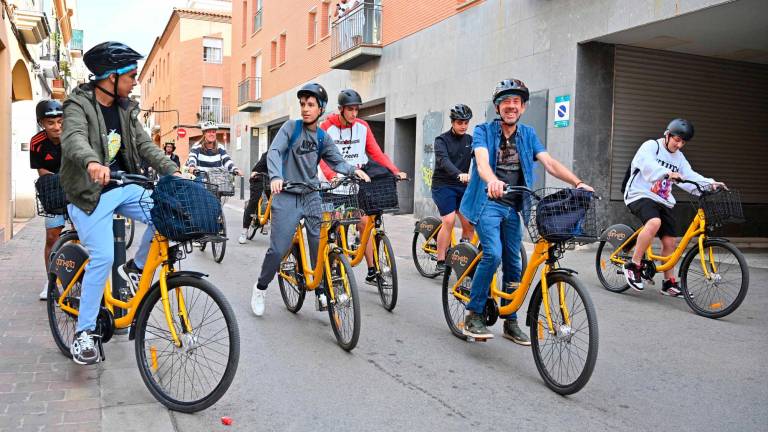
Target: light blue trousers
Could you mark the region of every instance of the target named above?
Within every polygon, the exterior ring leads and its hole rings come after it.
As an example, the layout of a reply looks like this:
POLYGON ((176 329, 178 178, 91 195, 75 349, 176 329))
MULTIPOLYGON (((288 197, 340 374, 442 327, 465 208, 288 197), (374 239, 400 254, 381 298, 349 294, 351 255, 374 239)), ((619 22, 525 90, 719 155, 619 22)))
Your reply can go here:
POLYGON ((67 206, 69 215, 75 226, 81 243, 89 252, 90 261, 86 266, 82 286, 77 327, 76 331, 94 330, 106 282, 110 274, 114 259, 113 213, 116 213, 127 218, 142 222, 148 225, 139 245, 139 249, 135 257, 135 263, 140 268, 144 267, 154 233, 149 213, 152 203, 149 193, 143 187, 134 184, 116 188, 102 194, 96 208, 90 215, 71 204, 67 206))

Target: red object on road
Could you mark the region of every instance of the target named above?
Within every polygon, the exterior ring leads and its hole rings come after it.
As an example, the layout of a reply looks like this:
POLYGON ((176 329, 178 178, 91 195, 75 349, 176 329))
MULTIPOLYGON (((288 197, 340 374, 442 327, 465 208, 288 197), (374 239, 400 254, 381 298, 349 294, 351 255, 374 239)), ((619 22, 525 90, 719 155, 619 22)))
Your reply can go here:
POLYGON ((232 418, 225 416, 220 418, 223 425, 228 426, 232 425, 233 421, 232 418))
POLYGON ((180 138, 185 138, 187 133, 185 129, 181 128, 180 127, 177 131, 177 136, 180 138))

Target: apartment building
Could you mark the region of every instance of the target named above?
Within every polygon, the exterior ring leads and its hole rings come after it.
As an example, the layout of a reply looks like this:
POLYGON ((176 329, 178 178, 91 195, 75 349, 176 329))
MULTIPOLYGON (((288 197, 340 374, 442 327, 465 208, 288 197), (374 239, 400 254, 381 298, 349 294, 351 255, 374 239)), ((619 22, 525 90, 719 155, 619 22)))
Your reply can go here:
POLYGON ((198 9, 174 9, 163 32, 156 40, 139 74, 142 108, 146 110, 144 120, 147 127, 160 126, 160 143, 175 142, 182 163, 186 160, 190 147, 201 139, 200 123, 204 121, 215 121, 219 126, 218 140, 228 146, 230 139, 230 98, 231 16, 229 11, 198 9))
MULTIPOLYGON (((696 137, 685 153, 697 171, 723 181, 741 191, 747 218, 755 220, 768 212, 768 195, 762 191, 761 168, 768 160, 765 150, 768 126, 768 25, 765 20, 768 3, 758 0, 680 2, 673 0, 588 0, 577 2, 522 0, 357 0, 361 5, 341 20, 333 17, 337 0, 236 0, 232 2, 233 55, 230 91, 238 93, 231 103, 234 156, 242 165, 254 162, 285 119, 298 117, 296 90, 307 81, 321 82, 331 95, 330 111, 335 109, 334 97, 342 88, 356 88, 365 100, 360 116, 368 121, 385 152, 415 180, 401 190, 401 208, 418 216, 435 213, 430 194, 434 137, 449 128, 448 111, 455 103, 467 103, 475 113, 472 125, 497 117, 489 97, 497 80, 512 77, 524 80, 533 93, 522 121, 534 127, 546 148, 604 196, 599 209, 601 222, 618 221, 634 222, 623 206, 620 182, 635 150, 648 138, 661 136, 670 118, 686 117, 696 125, 696 137)), ((751 224, 727 235, 768 236, 768 227, 751 224)), ((562 183, 541 171, 537 173, 537 185, 558 186, 562 183)), ((690 206, 680 205, 675 208, 682 220, 691 214, 690 206)))

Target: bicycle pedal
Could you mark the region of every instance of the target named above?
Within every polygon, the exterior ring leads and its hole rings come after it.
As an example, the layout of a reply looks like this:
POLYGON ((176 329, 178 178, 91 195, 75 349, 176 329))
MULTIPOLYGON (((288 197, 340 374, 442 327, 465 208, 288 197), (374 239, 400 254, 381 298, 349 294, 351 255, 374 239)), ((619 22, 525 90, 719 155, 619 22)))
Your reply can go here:
POLYGON ((469 336, 468 335, 466 340, 469 342, 487 342, 489 338, 481 338, 469 336))
POLYGON ((652 279, 646 279, 646 281, 649 285, 654 286, 656 285, 655 281, 652 279))

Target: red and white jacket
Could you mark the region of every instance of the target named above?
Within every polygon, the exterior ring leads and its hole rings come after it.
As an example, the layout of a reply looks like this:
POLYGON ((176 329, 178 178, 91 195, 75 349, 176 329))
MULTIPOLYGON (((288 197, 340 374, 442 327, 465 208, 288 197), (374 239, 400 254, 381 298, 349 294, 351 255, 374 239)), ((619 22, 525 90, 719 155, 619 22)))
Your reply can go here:
MULTIPOLYGON (((391 161, 387 155, 383 153, 376 141, 367 122, 360 119, 355 119, 354 123, 345 127, 341 125, 340 114, 335 113, 329 115, 320 126, 332 139, 346 162, 358 168, 368 162, 369 158, 385 167, 394 174, 398 174, 399 170, 391 161)), ((326 179, 333 179, 336 173, 321 159, 320 167, 326 179)))

